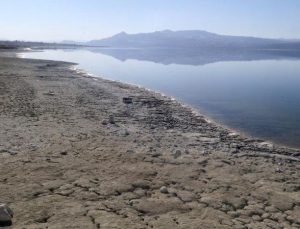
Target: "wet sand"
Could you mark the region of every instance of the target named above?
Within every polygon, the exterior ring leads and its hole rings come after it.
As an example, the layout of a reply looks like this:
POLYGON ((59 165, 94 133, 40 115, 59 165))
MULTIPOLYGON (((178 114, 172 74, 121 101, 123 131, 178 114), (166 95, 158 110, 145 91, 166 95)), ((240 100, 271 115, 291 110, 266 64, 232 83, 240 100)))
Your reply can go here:
POLYGON ((133 86, 98 78, 92 78, 72 70, 72 64, 60 62, 9 58, 1 57, 0 62, 0 167, 0 202, 9 204, 15 213, 12 228, 192 228, 300 228, 300 151, 272 145, 259 140, 238 135, 216 124, 207 122, 205 118, 168 97, 133 86))

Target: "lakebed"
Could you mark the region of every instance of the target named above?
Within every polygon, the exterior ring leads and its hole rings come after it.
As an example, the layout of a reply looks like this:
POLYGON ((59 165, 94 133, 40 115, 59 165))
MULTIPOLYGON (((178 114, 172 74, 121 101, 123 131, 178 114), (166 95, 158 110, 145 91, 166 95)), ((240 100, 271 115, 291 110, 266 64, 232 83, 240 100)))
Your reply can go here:
POLYGON ((0 140, 0 161, 1 202, 8 203, 15 213, 12 228, 206 228, 300 228, 300 150, 271 145, 258 139, 249 138, 235 133, 206 119, 189 108, 165 96, 139 87, 103 79, 90 77, 73 69, 73 64, 63 62, 1 57, 0 62, 0 140))

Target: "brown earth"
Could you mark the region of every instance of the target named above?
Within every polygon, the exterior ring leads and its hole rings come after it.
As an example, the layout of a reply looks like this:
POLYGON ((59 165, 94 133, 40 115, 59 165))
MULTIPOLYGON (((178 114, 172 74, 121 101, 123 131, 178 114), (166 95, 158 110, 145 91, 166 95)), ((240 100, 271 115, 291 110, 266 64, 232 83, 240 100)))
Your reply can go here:
POLYGON ((0 203, 7 203, 15 212, 11 228, 50 228, 196 228, 204 229, 217 228, 300 228, 300 151, 271 145, 258 140, 237 135, 226 129, 210 122, 178 103, 160 95, 140 88, 106 80, 90 78, 71 70, 68 63, 10 58, 0 58, 0 203))

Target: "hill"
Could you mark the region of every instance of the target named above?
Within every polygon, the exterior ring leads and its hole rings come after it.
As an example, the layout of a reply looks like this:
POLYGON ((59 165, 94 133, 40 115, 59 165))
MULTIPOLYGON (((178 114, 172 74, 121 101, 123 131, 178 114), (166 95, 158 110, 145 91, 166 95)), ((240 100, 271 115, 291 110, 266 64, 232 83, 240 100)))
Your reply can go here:
MULTIPOLYGON (((258 48, 279 49, 300 48, 300 42, 297 40, 292 40, 270 39, 251 37, 221 35, 204 31, 198 30, 175 31, 167 30, 148 33, 130 34, 123 32, 120 33, 108 38, 86 42, 81 44, 92 46, 105 46, 123 48, 160 48, 164 47, 173 48, 220 48, 224 49, 231 48, 258 48)), ((74 44, 79 44, 78 42, 70 41, 66 41, 63 43, 74 44)))

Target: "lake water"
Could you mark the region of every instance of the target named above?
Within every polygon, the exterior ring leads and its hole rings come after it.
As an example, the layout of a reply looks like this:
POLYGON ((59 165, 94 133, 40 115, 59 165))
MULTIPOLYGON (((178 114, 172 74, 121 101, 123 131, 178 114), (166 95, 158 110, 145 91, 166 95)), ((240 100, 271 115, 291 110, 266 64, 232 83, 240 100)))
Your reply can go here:
POLYGON ((93 49, 89 50, 48 50, 41 52, 25 53, 26 58, 61 60, 79 63, 79 67, 89 72, 108 79, 118 80, 143 86, 176 98, 181 101, 191 105, 216 121, 237 130, 259 138, 294 147, 300 147, 300 53, 295 51, 275 51, 277 50, 243 52, 239 51, 227 52, 227 50, 220 51, 170 50, 146 50, 124 49, 93 49))

